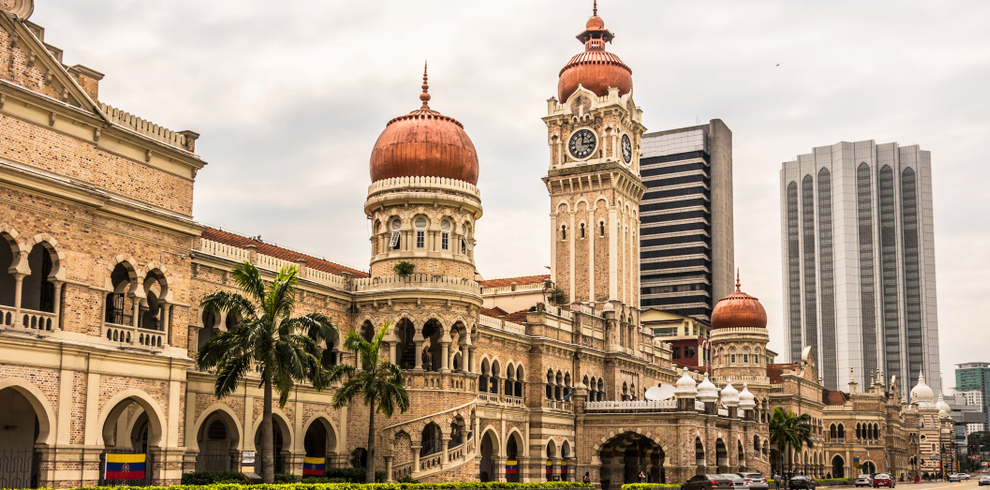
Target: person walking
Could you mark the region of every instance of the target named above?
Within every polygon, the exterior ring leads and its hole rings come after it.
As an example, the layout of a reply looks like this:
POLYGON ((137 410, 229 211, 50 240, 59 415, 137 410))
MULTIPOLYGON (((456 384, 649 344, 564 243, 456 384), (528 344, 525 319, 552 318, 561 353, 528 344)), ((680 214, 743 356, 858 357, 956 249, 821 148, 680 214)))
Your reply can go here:
POLYGON ((779 474, 775 474, 774 477, 774 481, 776 486, 776 490, 780 490, 781 484, 781 475, 779 474))

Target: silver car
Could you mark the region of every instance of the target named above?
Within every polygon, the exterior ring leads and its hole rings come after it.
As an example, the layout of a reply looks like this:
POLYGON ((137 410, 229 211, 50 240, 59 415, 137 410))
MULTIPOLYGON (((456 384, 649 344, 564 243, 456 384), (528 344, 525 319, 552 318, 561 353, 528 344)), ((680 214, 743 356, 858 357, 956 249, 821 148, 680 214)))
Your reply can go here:
POLYGON ((767 480, 767 478, 760 473, 739 473, 738 475, 745 480, 745 487, 754 490, 769 490, 769 486, 767 480))
POLYGON ((873 483, 871 475, 867 474, 859 475, 855 481, 855 486, 858 487, 864 486, 867 487, 871 487, 873 483))

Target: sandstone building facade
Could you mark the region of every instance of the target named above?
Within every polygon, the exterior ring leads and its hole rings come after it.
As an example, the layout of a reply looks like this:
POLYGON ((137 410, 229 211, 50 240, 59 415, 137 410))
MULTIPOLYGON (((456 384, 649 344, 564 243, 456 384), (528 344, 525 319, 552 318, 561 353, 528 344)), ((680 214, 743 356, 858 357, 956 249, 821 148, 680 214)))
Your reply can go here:
MULTIPOLYGON (((197 223, 191 215, 195 176, 206 164, 195 152, 196 132, 169 130, 100 102, 98 84, 103 75, 88 67, 63 65, 61 50, 44 42, 44 29, 29 21, 31 0, 2 0, 0 4, 0 232, 0 392, 0 456, 28 463, 0 476, 4 487, 96 485, 107 452, 148 453, 153 483, 177 483, 183 471, 239 468, 244 454, 256 448, 263 397, 253 374, 227 399, 213 397, 213 374, 197 370, 192 359, 208 340, 236 324, 236 318, 201 312, 199 302, 210 292, 236 289, 228 271, 248 260, 270 275, 286 265, 299 267, 298 314, 317 310, 329 316, 342 334, 354 330, 366 336, 388 322, 387 356, 405 370, 412 408, 407 413, 376 421, 380 439, 374 461, 394 480, 408 474, 421 481, 578 479, 587 471, 593 480, 627 481, 643 469, 656 480, 682 481, 699 471, 769 470, 776 453, 769 441, 767 420, 775 405, 815 414, 821 445, 799 455, 800 470, 821 475, 837 453, 846 461, 868 448, 879 470, 910 472, 911 446, 897 445, 918 435, 909 417, 922 417, 932 425, 923 442, 939 437, 939 412, 905 405, 879 386, 834 410, 814 373, 812 355, 787 368, 775 365, 767 351, 766 315, 756 299, 738 290, 720 302, 712 316, 711 368, 680 370, 669 346, 640 325, 637 210, 644 188, 637 172, 642 114, 633 101, 631 70, 603 46, 613 38, 596 12, 579 38, 586 47, 562 70, 558 96, 548 101, 547 127, 551 158, 546 179, 556 237, 551 276, 506 284, 475 282, 475 230, 483 214, 477 154, 461 123, 432 109, 425 74, 420 108, 390 121, 371 152, 371 184, 364 210, 373 224, 370 274, 197 223), (851 430, 853 423, 875 424, 889 439, 874 445, 833 446, 823 431, 831 417, 851 430), (522 304, 538 290, 540 298, 510 312, 485 306, 502 295, 522 304), (662 383, 676 386, 673 399, 646 401, 645 390, 662 383), (414 274, 396 275, 392 267, 402 260, 416 265, 414 274)), ((363 466, 369 413, 359 404, 333 410, 329 393, 299 385, 283 408, 274 408, 277 471, 300 474, 305 456, 326 456, 329 466, 363 466)), ((325 364, 355 362, 336 342, 325 347, 325 364)))

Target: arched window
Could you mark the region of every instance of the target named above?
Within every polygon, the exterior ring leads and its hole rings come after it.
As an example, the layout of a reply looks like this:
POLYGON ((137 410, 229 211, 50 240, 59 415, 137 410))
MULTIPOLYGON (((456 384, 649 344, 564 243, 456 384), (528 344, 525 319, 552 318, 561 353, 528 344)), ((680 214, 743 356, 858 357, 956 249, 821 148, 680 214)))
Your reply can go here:
POLYGON ((554 377, 553 372, 548 370, 547 374, 546 395, 546 399, 553 399, 553 391, 554 377))
POLYGON ((585 238, 585 225, 586 224, 582 223, 580 225, 580 238, 583 239, 585 238))
POLYGON ((561 225, 561 240, 566 240, 567 236, 566 225, 561 225))
POLYGON ((600 237, 605 237, 606 228, 605 226, 605 222, 600 220, 599 225, 599 231, 600 237))
POLYGON ((451 223, 447 220, 443 220, 440 225, 441 233, 441 250, 447 251, 450 250, 450 237, 451 223))
POLYGON ((600 378, 598 381, 598 401, 604 401, 606 397, 606 392, 604 380, 600 378))
POLYGON ((401 220, 395 218, 391 223, 391 235, 389 244, 389 248, 393 250, 400 250, 400 236, 401 220))
POLYGON ((735 347, 731 347, 729 351, 730 355, 730 363, 734 364, 735 362, 736 364, 736 349, 735 347))
POLYGON ((425 238, 426 234, 426 229, 428 224, 428 220, 424 217, 417 217, 414 222, 415 232, 415 245, 417 249, 421 249, 426 247, 426 242, 425 238))
POLYGON ((743 350, 743 363, 748 365, 749 361, 749 349, 750 348, 746 347, 743 350))
POLYGON ((835 424, 831 424, 829 432, 830 440, 835 440, 838 436, 837 428, 835 424))

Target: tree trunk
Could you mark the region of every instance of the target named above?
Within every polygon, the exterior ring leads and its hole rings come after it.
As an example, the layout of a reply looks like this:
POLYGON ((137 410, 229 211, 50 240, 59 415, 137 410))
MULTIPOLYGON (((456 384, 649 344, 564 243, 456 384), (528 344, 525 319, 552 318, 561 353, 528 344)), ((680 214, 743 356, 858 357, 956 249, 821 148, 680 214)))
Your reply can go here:
POLYGON ((274 484, 274 455, 272 415, 272 384, 270 380, 267 380, 264 385, 263 415, 261 425, 261 457, 262 479, 263 483, 270 484, 274 484))
POLYGON ((366 483, 375 483, 375 404, 373 401, 369 406, 369 423, 368 448, 366 470, 366 483))

